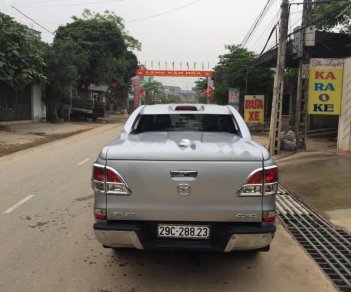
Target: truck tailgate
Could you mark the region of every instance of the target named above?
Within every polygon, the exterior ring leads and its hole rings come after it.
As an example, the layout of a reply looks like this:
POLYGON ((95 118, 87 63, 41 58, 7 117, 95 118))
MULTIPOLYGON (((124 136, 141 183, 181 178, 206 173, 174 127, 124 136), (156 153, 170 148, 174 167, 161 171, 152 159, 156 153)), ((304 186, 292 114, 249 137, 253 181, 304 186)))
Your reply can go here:
POLYGON ((135 160, 108 160, 107 165, 117 170, 128 185, 132 193, 128 195, 107 195, 107 220, 142 220, 165 221, 195 221, 260 222, 262 218, 262 196, 242 197, 236 193, 244 183, 250 173, 257 168, 262 168, 262 161, 157 161, 135 160), (193 177, 172 176, 171 171, 192 171, 193 177))

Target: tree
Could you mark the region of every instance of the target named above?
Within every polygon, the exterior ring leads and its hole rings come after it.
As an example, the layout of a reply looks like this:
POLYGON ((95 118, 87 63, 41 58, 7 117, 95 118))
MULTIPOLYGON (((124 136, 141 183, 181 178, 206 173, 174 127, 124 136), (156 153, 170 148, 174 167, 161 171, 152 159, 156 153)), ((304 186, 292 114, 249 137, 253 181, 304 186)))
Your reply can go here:
POLYGON ((207 91, 208 82, 207 78, 201 78, 195 81, 195 87, 192 89, 196 92, 197 98, 198 103, 207 103, 207 96, 204 96, 203 94, 206 89, 207 91))
MULTIPOLYGON (((51 69, 55 72, 50 77, 50 84, 53 91, 48 91, 48 100, 53 101, 56 105, 64 100, 74 86, 84 94, 88 94, 88 88, 91 83, 98 84, 117 85, 111 91, 110 98, 115 100, 114 104, 124 104, 126 107, 129 86, 131 77, 134 76, 137 68, 137 60, 132 50, 140 48, 140 43, 126 32, 123 24, 123 20, 112 12, 106 11, 104 14, 94 13, 86 9, 81 17, 72 16, 73 22, 59 27, 57 31, 47 60, 51 69), (61 88, 57 95, 55 90, 59 87, 61 88), (66 77, 64 73, 66 69, 68 73, 66 77), (53 57, 53 61, 48 60, 53 57)), ((57 107, 52 107, 53 112, 52 116, 58 116, 55 112, 57 107)))
POLYGON ((46 78, 43 74, 43 70, 45 66, 43 55, 42 44, 28 33, 28 29, 15 21, 9 16, 0 12, 0 80, 2 81, 16 91, 23 89, 27 85, 35 83, 45 82, 46 78))
POLYGON ((132 51, 131 53, 130 49, 140 48, 140 43, 136 40, 127 34, 122 23, 122 19, 111 12, 107 11, 102 15, 98 13, 95 14, 86 9, 81 18, 74 16, 73 22, 58 28, 54 41, 69 38, 76 42, 80 49, 87 53, 88 62, 83 66, 79 66, 79 85, 86 88, 90 83, 117 82, 121 83, 124 78, 116 79, 131 69, 129 68, 132 51))
POLYGON ((164 102, 166 98, 165 99, 165 94, 163 90, 163 86, 162 83, 161 83, 150 78, 150 79, 147 80, 147 82, 143 83, 142 87, 144 88, 145 92, 145 104, 152 104, 153 99, 156 98, 160 99, 164 102))
POLYGON ((313 11, 313 20, 321 19, 316 23, 317 29, 333 30, 337 30, 340 32, 347 33, 351 33, 351 7, 350 3, 344 0, 334 0, 328 4, 324 3, 322 4, 316 5, 313 11))
POLYGON ((215 101, 219 104, 228 104, 228 92, 229 88, 234 87, 239 89, 241 94, 240 95, 241 100, 243 100, 243 94, 262 94, 269 95, 272 93, 273 79, 273 72, 268 68, 264 68, 256 67, 252 65, 256 57, 255 53, 247 50, 239 45, 230 45, 225 47, 229 52, 223 55, 219 56, 220 61, 214 69, 214 84, 215 88, 214 97, 215 101))
POLYGON ((70 38, 60 40, 56 40, 52 45, 47 47, 45 57, 47 64, 46 74, 48 78, 48 84, 46 89, 47 93, 46 98, 46 103, 48 111, 48 120, 55 121, 59 118, 58 109, 62 109, 62 105, 65 103, 69 103, 73 91, 77 84, 79 67, 85 67, 87 63, 87 52, 81 51, 77 44, 70 38))

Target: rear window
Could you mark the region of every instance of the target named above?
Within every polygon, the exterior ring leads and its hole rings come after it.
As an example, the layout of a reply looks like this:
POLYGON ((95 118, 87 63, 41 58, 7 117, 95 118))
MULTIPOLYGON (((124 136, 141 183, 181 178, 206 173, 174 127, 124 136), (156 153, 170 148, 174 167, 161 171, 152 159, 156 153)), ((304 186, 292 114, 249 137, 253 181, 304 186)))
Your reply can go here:
POLYGON ((191 131, 214 132, 225 132, 234 134, 238 134, 238 130, 235 124, 233 117, 230 115, 206 114, 161 114, 159 115, 141 115, 136 124, 135 128, 134 133, 138 133, 154 131, 191 131))

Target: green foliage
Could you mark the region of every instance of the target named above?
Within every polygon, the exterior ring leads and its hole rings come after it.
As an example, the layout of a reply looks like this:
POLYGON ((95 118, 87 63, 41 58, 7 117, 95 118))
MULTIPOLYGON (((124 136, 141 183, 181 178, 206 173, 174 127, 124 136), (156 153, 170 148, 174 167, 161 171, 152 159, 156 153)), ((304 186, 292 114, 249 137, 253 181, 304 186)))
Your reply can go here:
POLYGON ((89 84, 108 84, 117 83, 117 88, 111 90, 109 94, 109 100, 112 104, 117 105, 122 104, 121 99, 126 101, 131 77, 134 76, 137 68, 137 59, 135 55, 131 50, 140 48, 140 43, 126 32, 123 23, 123 19, 111 12, 107 11, 103 14, 95 13, 85 10, 81 17, 72 16, 73 22, 59 27, 56 33, 53 43, 48 52, 47 57, 50 86, 47 99, 57 104, 61 103, 70 96, 74 88, 87 91, 89 84))
POLYGON ((129 82, 130 75, 135 73, 136 65, 134 54, 128 50, 140 47, 140 43, 128 35, 125 31, 122 19, 111 12, 106 11, 104 15, 98 14, 92 14, 89 10, 85 10, 81 18, 77 17, 73 17, 73 22, 58 28, 54 42, 69 38, 75 42, 82 52, 86 53, 87 62, 78 67, 79 85, 86 87, 91 83, 99 84, 104 83, 117 82, 120 87, 125 85, 125 82, 129 82), (130 72, 132 64, 134 66, 134 72, 130 72))
POLYGON ((40 42, 28 34, 26 27, 16 22, 9 16, 0 12, 0 80, 4 82, 16 91, 21 89, 30 84, 43 82, 47 79, 43 74, 43 70, 45 66, 43 55, 42 46, 40 42))
POLYGON ((148 82, 143 83, 142 86, 144 88, 145 92, 145 104, 152 104, 152 100, 155 98, 160 98, 164 103, 166 100, 165 94, 163 90, 163 84, 150 78, 146 81, 148 82))
POLYGON ((78 77, 78 71, 80 67, 85 67, 87 64, 87 52, 81 51, 77 44, 70 38, 60 40, 56 40, 46 51, 47 68, 47 74, 49 82, 49 85, 54 92, 56 97, 61 100, 68 99, 70 98, 71 94, 77 83, 78 77))
POLYGON ((255 67, 251 65, 256 57, 254 53, 238 45, 225 46, 229 52, 223 55, 219 56, 220 60, 214 71, 214 84, 215 88, 214 97, 215 101, 219 104, 227 104, 228 100, 228 90, 232 87, 239 88, 241 97, 242 100, 244 94, 262 94, 266 95, 272 93, 272 89, 273 81, 272 72, 270 69, 266 68, 255 67), (247 93, 246 90, 246 85, 247 87, 247 93))
POLYGON ((207 88, 208 83, 207 78, 201 78, 195 81, 195 88, 192 89, 196 92, 197 98, 198 103, 207 103, 207 96, 203 96, 203 93, 207 88))
POLYGON ((351 5, 344 0, 334 0, 329 4, 325 4, 327 3, 316 5, 313 11, 313 21, 322 18, 324 19, 316 24, 318 29, 332 30, 332 29, 341 31, 339 32, 350 33, 351 31, 351 5))
POLYGON ((201 93, 205 90, 207 89, 207 79, 205 78, 201 78, 195 81, 195 91, 201 93))

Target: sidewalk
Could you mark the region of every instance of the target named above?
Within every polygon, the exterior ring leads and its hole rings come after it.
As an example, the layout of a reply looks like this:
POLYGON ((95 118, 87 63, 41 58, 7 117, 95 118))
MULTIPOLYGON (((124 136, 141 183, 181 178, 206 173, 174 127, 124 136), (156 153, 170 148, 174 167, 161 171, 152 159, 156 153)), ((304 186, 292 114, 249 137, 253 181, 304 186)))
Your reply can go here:
POLYGON ((91 122, 87 121, 67 122, 61 124, 57 124, 46 122, 20 121, 16 122, 8 122, 8 131, 0 130, 0 157, 14 152, 60 139, 86 131, 100 126, 107 123, 124 123, 127 117, 128 116, 114 115, 113 116, 109 116, 99 119, 95 122, 91 122))
MULTIPOLYGON (((288 190, 293 192, 300 196, 307 204, 333 223, 345 228, 351 233, 351 152, 344 151, 336 149, 336 140, 329 137, 308 137, 307 142, 307 150, 296 152, 298 153, 282 151, 280 155, 275 156, 274 159, 279 167, 279 179, 281 184, 285 186, 288 190)), ((268 136, 260 134, 258 135, 252 134, 255 139, 267 147, 268 143, 268 136)))

